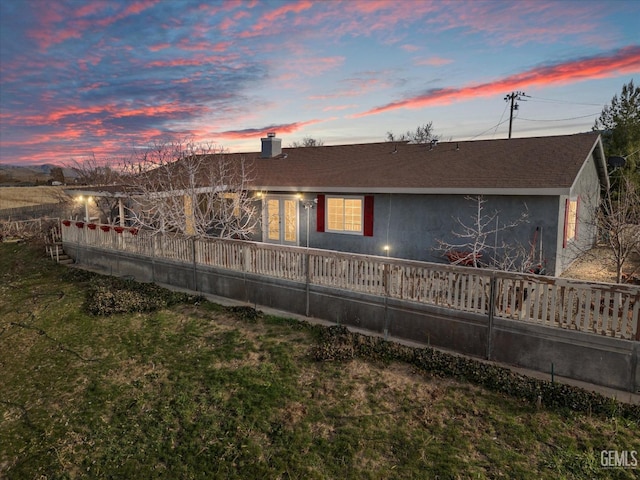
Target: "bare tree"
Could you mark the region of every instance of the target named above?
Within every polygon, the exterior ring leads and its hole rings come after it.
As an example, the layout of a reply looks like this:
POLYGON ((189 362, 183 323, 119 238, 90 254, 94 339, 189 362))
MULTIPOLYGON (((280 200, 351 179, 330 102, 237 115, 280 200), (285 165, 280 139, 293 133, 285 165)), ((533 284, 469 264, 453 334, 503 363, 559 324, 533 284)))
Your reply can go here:
POLYGON ((469 220, 464 221, 455 216, 456 228, 450 233, 458 240, 454 241, 439 240, 436 250, 444 253, 451 263, 479 267, 490 266, 497 269, 513 271, 530 271, 535 261, 531 246, 525 246, 519 243, 507 242, 501 237, 510 230, 528 222, 528 211, 525 203, 525 209, 516 219, 511 219, 505 223, 500 223, 499 213, 496 209, 490 213, 485 212, 487 200, 482 196, 468 196, 464 198, 473 203, 474 211, 469 220))
POLYGON ((64 184, 65 180, 64 173, 62 168, 55 166, 57 167, 52 167, 50 173, 52 183, 54 182, 58 184, 64 184))
POLYGON ((309 137, 304 137, 301 142, 293 142, 291 145, 292 148, 311 147, 317 147, 322 146, 325 144, 322 140, 309 137))
MULTIPOLYGON (((623 267, 632 255, 640 255, 640 188, 629 175, 622 174, 616 189, 610 189, 606 191, 600 205, 596 211, 595 218, 607 246, 612 253, 615 260, 617 282, 621 284, 623 277, 623 267)), ((635 270, 629 273, 634 274, 635 270)))
POLYGON ((64 167, 72 170, 76 177, 78 183, 93 186, 115 185, 122 182, 123 172, 119 167, 121 160, 108 159, 98 160, 93 153, 91 156, 84 158, 80 160, 74 159, 64 167))
POLYGON ((432 122, 429 122, 423 125, 419 125, 414 132, 408 131, 398 137, 390 131, 386 134, 387 141, 392 142, 396 141, 399 142, 407 142, 417 144, 427 144, 439 140, 439 136, 435 135, 432 122))
POLYGON ((129 215, 136 224, 159 233, 174 232, 190 235, 246 239, 255 231, 259 218, 259 209, 249 193, 249 183, 252 178, 252 164, 243 157, 226 153, 223 149, 212 144, 199 144, 188 141, 157 142, 133 157, 126 165, 126 169, 131 175, 127 189, 130 202, 129 215))
MULTIPOLYGON (((81 160, 73 159, 70 164, 64 166, 73 171, 76 178, 76 183, 93 187, 104 186, 112 186, 123 185, 126 181, 127 173, 121 169, 121 165, 125 161, 116 159, 106 159, 98 160, 94 154, 81 160)), ((119 214, 119 199, 114 196, 95 196, 93 200, 103 220, 105 220, 110 223, 115 222, 116 218, 119 214)))

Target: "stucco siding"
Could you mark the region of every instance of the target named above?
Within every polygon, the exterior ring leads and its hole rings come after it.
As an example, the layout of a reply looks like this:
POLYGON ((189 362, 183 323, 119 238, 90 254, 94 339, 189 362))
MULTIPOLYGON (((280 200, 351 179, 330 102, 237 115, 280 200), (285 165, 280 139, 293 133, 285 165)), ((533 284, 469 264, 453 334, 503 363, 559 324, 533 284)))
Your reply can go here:
MULTIPOLYGON (((464 239, 457 237, 454 233, 464 233, 457 219, 466 225, 473 225, 477 209, 475 198, 469 199, 459 195, 375 194, 374 199, 373 236, 366 236, 317 231, 316 226, 317 207, 310 210, 309 247, 373 255, 387 255, 386 245, 389 256, 414 260, 448 263, 443 251, 437 249, 440 240, 450 244, 465 243, 464 239)), ((536 262, 541 258, 548 274, 555 274, 556 256, 555 246, 558 233, 558 198, 550 196, 529 197, 521 196, 486 196, 482 216, 484 220, 495 217, 484 229, 495 230, 497 220, 500 233, 488 235, 487 242, 491 247, 505 243, 512 245, 520 245, 528 252, 532 252, 536 262), (528 215, 527 221, 513 228, 503 229, 504 225, 509 224, 520 217, 525 211, 528 215), (535 249, 531 245, 535 238, 535 249)), ((299 245, 306 246, 307 212, 300 201, 299 212, 299 245)), ((304 201, 317 198, 318 193, 304 193, 304 201)))
POLYGON ((596 210, 600 200, 600 184, 595 159, 592 155, 576 179, 569 195, 560 196, 558 208, 558 227, 559 233, 557 243, 557 249, 558 253, 555 271, 559 274, 568 268, 580 255, 594 246, 597 240, 598 230, 594 219, 596 210), (578 199, 577 223, 575 239, 564 242, 565 219, 567 200, 578 199))

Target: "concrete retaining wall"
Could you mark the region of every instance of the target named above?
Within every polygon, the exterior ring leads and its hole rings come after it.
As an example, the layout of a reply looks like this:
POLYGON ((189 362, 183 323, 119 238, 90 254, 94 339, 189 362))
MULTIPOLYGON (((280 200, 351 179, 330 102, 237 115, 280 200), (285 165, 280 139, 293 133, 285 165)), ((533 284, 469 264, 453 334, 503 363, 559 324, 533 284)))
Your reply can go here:
POLYGON ((162 283, 203 293, 216 295, 330 321, 339 324, 361 328, 387 336, 409 340, 503 363, 548 373, 552 370, 557 375, 634 393, 640 391, 640 370, 638 366, 640 343, 592 334, 467 313, 384 297, 341 290, 246 273, 98 249, 66 242, 64 249, 78 263, 99 269, 110 275, 134 277, 137 281, 162 283))

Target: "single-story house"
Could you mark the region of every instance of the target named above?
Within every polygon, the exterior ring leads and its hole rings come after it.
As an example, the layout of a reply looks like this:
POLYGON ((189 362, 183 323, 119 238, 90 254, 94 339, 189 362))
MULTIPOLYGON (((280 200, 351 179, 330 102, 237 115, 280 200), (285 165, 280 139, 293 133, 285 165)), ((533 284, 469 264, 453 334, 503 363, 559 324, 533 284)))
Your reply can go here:
MULTIPOLYGON (((312 147, 282 148, 282 140, 270 133, 262 139, 260 152, 231 154, 252 161, 253 174, 249 188, 263 215, 252 238, 257 241, 426 261, 449 262, 441 245, 453 246, 464 243, 465 226, 472 227, 477 220, 484 224, 485 245, 495 247, 504 243, 521 246, 545 273, 558 276, 582 253, 594 245, 598 231, 592 219, 602 190, 609 188, 607 169, 601 138, 598 133, 589 133, 544 137, 417 144, 394 142, 312 147), (478 215, 478 195, 483 199, 482 210, 478 215)), ((91 195, 113 195, 113 191, 87 191, 91 195)))

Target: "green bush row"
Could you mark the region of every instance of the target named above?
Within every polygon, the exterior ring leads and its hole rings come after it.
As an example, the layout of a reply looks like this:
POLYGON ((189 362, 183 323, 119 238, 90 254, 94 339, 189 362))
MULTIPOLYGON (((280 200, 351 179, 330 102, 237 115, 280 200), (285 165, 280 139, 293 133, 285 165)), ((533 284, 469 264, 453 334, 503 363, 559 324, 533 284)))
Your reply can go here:
POLYGON ((343 326, 330 326, 320 332, 318 344, 312 349, 312 354, 317 361, 338 360, 348 360, 356 357, 386 362, 393 361, 401 361, 411 364, 421 371, 442 377, 447 377, 469 382, 535 404, 540 403, 548 407, 564 409, 598 415, 619 416, 640 422, 640 405, 627 404, 594 392, 590 392, 574 386, 537 379, 516 373, 507 368, 456 355, 449 354, 430 348, 416 348, 402 345, 376 337, 367 336, 352 332, 343 326))

